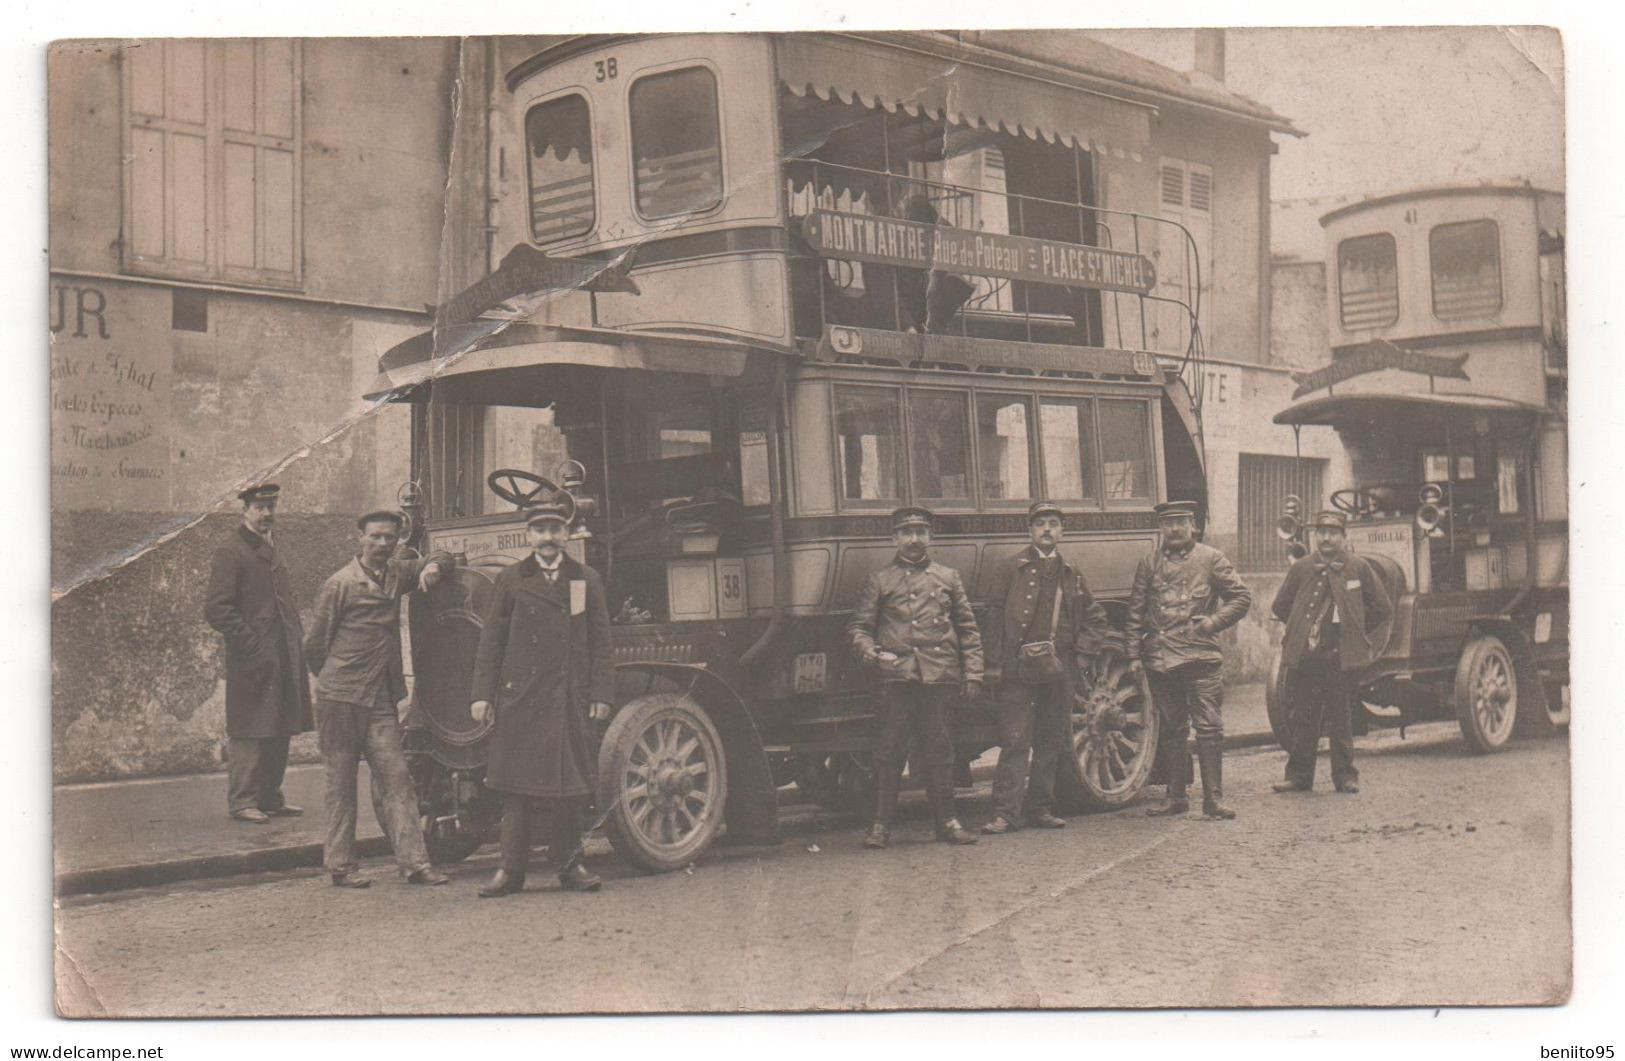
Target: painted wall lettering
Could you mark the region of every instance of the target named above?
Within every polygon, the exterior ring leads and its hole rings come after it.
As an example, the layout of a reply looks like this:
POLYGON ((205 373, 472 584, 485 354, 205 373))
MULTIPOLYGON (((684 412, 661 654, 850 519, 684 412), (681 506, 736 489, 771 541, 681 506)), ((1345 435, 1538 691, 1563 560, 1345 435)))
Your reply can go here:
POLYGON ((170 358, 166 328, 139 324, 147 301, 158 309, 158 299, 131 292, 61 282, 51 284, 50 388, 52 501, 55 507, 69 509, 165 510, 169 507, 170 358))

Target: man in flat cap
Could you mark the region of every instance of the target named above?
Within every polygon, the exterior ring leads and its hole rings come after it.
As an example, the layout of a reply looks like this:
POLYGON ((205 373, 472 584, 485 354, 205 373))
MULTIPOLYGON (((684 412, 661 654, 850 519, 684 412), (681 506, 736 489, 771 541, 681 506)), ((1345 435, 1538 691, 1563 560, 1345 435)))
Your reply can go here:
POLYGON ((904 506, 892 513, 893 538, 897 551, 893 561, 867 576, 847 627, 847 635, 859 659, 878 670, 884 694, 879 714, 879 738, 874 755, 876 770, 876 812, 864 847, 883 848, 888 844, 911 733, 919 748, 912 761, 923 768, 938 840, 967 845, 977 841, 958 821, 953 802, 953 745, 949 722, 956 697, 972 699, 979 694, 983 669, 982 641, 966 590, 958 571, 929 559, 933 515, 922 507, 904 506))
POLYGON ((319 744, 326 768, 324 865, 336 887, 366 888, 371 882, 358 874, 354 847, 357 816, 357 769, 363 755, 370 765, 372 805, 378 821, 388 837, 402 876, 411 884, 445 884, 450 878, 432 869, 419 820, 418 803, 402 747, 397 705, 407 696, 400 644, 400 601, 412 588, 433 586, 454 561, 441 551, 424 558, 395 556, 404 520, 398 511, 374 511, 357 519, 357 556, 326 580, 318 595, 305 644, 305 657, 317 681, 317 715, 319 744))
POLYGON ((1251 593, 1222 552, 1195 540, 1196 502, 1172 501, 1155 506, 1162 538, 1154 552, 1140 561, 1135 575, 1126 630, 1130 656, 1142 661, 1162 723, 1158 750, 1167 781, 1167 800, 1147 813, 1157 817, 1188 812, 1188 738, 1194 725, 1203 789, 1203 814, 1210 820, 1234 819, 1236 813, 1222 803, 1223 684, 1220 633, 1240 621, 1251 607, 1251 593))
POLYGON ((598 891, 602 882, 582 865, 581 813, 594 788, 596 764, 591 723, 609 718, 613 693, 609 618, 600 574, 563 553, 575 505, 563 492, 527 510, 527 534, 533 552, 498 575, 476 655, 471 716, 478 723, 494 710, 485 784, 503 797, 500 868, 479 894, 488 899, 521 891, 527 874, 533 816, 540 815, 548 832, 549 854, 565 890, 598 891))
POLYGON ((1287 624, 1281 651, 1281 665, 1287 676, 1289 751, 1284 780, 1273 786, 1276 792, 1309 791, 1313 786, 1319 739, 1323 728, 1330 741, 1333 784, 1339 793, 1358 793, 1358 771, 1353 762, 1351 707, 1357 672, 1370 662, 1374 650, 1382 645, 1394 611, 1388 591, 1372 564, 1346 548, 1346 523, 1342 513, 1324 510, 1311 525, 1315 551, 1293 563, 1271 607, 1275 616, 1287 624))
POLYGON ((287 804, 282 793, 290 736, 311 729, 311 700, 302 651, 303 633, 298 611, 293 601, 288 572, 274 544, 273 533, 279 486, 267 482, 241 491, 242 521, 213 555, 205 605, 205 620, 224 637, 226 670, 226 725, 228 740, 228 811, 235 820, 264 825, 273 816, 298 816, 303 809, 287 804))
POLYGON ((1070 754, 1070 721, 1074 675, 1086 673, 1108 627, 1104 610, 1094 599, 1081 571, 1062 556, 1058 548, 1065 535, 1063 510, 1054 502, 1038 501, 1028 509, 1030 544, 1000 566, 995 579, 990 614, 990 667, 999 670, 997 705, 1001 747, 993 787, 994 817, 981 831, 995 835, 1015 831, 1025 821, 1042 828, 1061 829, 1067 822, 1054 813, 1056 774, 1062 754, 1070 754))

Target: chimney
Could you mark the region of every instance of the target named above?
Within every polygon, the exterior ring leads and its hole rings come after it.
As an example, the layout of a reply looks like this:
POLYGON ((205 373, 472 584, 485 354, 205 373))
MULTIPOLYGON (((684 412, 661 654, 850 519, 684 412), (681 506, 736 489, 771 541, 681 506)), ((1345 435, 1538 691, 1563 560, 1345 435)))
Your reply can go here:
POLYGON ((1194 29, 1194 48, 1193 71, 1221 84, 1225 81, 1225 32, 1223 28, 1194 29))

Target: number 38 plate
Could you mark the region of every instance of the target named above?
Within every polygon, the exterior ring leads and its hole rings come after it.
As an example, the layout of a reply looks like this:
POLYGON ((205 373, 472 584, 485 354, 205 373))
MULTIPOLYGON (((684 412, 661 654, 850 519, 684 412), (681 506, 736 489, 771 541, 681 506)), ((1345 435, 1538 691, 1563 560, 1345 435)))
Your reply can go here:
POLYGON ((799 694, 822 692, 825 687, 827 675, 827 662, 826 653, 802 653, 795 657, 792 675, 792 689, 794 693, 799 694))

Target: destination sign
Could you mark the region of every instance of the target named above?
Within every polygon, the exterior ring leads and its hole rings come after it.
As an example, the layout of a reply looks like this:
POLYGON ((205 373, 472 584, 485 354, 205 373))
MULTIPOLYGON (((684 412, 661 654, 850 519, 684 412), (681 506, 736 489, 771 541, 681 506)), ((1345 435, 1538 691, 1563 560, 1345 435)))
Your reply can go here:
POLYGON ((1151 260, 1141 255, 1064 242, 931 225, 904 220, 815 209, 802 220, 803 235, 820 256, 903 267, 1005 277, 1010 279, 1073 287, 1147 294, 1156 287, 1156 270, 1151 260))
POLYGON ((1469 357, 1465 354, 1451 357, 1427 355, 1405 349, 1385 340, 1377 340, 1339 357, 1326 366, 1311 372, 1291 374, 1296 386, 1292 398, 1297 399, 1313 391, 1357 376, 1381 371, 1396 370, 1445 378, 1468 380, 1465 364, 1469 357))

